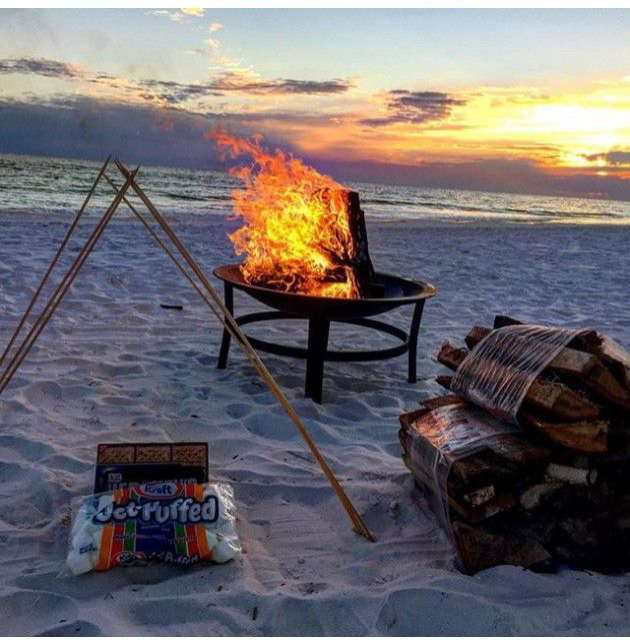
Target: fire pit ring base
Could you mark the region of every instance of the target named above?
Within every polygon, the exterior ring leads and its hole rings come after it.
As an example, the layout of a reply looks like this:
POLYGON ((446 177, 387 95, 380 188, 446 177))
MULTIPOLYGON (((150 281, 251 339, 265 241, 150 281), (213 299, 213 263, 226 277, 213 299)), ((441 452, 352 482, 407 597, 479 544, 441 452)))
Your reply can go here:
MULTIPOLYGON (((249 341, 255 349, 276 355, 306 360, 306 372, 305 395, 318 403, 322 402, 323 377, 325 361, 340 362, 364 362, 385 360, 408 354, 408 382, 415 383, 417 378, 416 371, 417 343, 425 299, 433 296, 437 290, 433 286, 422 282, 414 282, 393 276, 376 274, 387 285, 394 285, 396 293, 380 299, 328 301, 324 298, 316 298, 275 292, 249 285, 243 282, 236 264, 214 270, 214 274, 224 281, 225 303, 230 313, 234 314, 234 288, 241 290, 268 305, 278 309, 284 304, 285 310, 263 311, 237 316, 235 320, 239 326, 272 320, 308 320, 308 342, 306 348, 271 342, 247 335, 249 341), (402 342, 394 346, 380 349, 353 351, 327 349, 331 322, 348 324, 375 330, 396 338, 402 342), (368 317, 403 305, 414 305, 409 333, 389 323, 368 317), (304 308, 302 313, 286 311, 287 305, 293 308, 304 308), (335 310, 342 315, 334 316, 335 310)), ((217 368, 226 369, 231 339, 230 333, 224 330, 217 368)))
MULTIPOLYGON (((350 319, 328 321, 370 328, 388 334, 403 341, 399 344, 389 348, 370 350, 349 351, 345 350, 325 350, 324 361, 341 362, 363 362, 383 360, 389 359, 403 355, 409 351, 409 334, 395 326, 377 320, 367 319, 350 319)), ((272 354, 301 359, 308 360, 309 352, 307 348, 298 347, 269 342, 246 334, 246 336, 254 348, 272 354)), ((265 311, 240 316, 234 319, 240 327, 248 324, 271 320, 306 320, 307 318, 275 311, 265 311)))

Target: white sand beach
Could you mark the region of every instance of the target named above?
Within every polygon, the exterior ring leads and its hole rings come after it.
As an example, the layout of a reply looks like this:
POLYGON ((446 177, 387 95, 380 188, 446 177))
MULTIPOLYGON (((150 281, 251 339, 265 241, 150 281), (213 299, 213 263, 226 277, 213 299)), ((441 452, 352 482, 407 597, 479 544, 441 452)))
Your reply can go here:
MULTIPOLYGON (((417 384, 406 383, 406 357, 380 363, 326 364, 323 406, 303 398, 304 365, 293 360, 261 355, 292 402, 377 540, 373 545, 355 534, 341 506, 291 422, 245 358, 233 346, 227 371, 215 369, 221 335, 220 325, 136 221, 116 217, 55 316, 0 401, 0 635, 626 635, 629 629, 630 575, 606 576, 567 568, 552 576, 505 565, 468 577, 455 570, 452 551, 425 508, 400 457, 398 415, 441 389, 433 380, 442 369, 433 358, 444 338, 460 341, 471 324, 490 324, 496 312, 543 323, 595 328, 630 347, 628 227, 457 224, 452 226, 407 222, 367 222, 371 253, 376 269, 432 282, 439 294, 427 303, 420 333, 417 384), (189 441, 209 442, 211 479, 234 486, 243 554, 227 565, 179 569, 159 564, 74 577, 59 575, 64 568, 71 498, 91 493, 96 446, 101 441, 189 441), (184 305, 183 311, 161 309, 160 303, 184 305)), ((0 244, 0 341, 4 346, 61 239, 69 218, 2 214, 0 244)), ((222 217, 168 218, 205 271, 235 260, 222 217)), ((331 346, 373 346, 375 335, 333 325, 331 346)), ((269 324, 250 331, 270 339, 286 338, 289 328, 301 329, 290 337, 305 342, 304 326, 269 324)), ((382 319, 407 327, 411 309, 400 309, 382 319)), ((237 312, 260 310, 260 305, 237 293, 237 312)))

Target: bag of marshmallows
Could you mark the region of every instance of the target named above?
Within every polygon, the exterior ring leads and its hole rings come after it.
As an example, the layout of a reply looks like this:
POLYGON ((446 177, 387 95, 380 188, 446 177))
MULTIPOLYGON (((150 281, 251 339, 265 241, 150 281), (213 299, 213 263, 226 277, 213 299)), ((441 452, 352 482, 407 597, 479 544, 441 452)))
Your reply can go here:
POLYGON ((78 575, 94 570, 103 571, 119 566, 147 564, 155 560, 182 565, 188 565, 201 561, 223 563, 232 559, 241 549, 235 527, 235 510, 232 487, 225 484, 160 482, 125 488, 82 498, 75 510, 67 560, 68 567, 73 574, 78 575))

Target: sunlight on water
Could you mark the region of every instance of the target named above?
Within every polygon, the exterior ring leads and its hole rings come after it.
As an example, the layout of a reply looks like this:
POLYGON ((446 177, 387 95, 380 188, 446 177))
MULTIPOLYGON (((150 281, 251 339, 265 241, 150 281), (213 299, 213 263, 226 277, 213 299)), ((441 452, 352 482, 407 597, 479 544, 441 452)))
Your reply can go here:
MULTIPOLYGON (((474 222, 570 223, 630 225, 630 206, 628 202, 578 198, 490 193, 459 190, 368 184, 350 182, 348 186, 360 192, 362 206, 368 217, 384 220, 402 219, 457 223, 474 222)), ((101 164, 87 161, 8 155, 0 155, 0 212, 47 213, 73 212, 77 211, 101 164)), ((150 167, 143 167, 139 176, 143 185, 158 207, 173 214, 216 214, 224 217, 231 213, 230 190, 239 185, 238 181, 222 172, 150 167)), ((91 212, 100 212, 112 197, 111 189, 103 182, 94 200, 91 212)), ((120 185, 120 178, 113 169, 110 176, 120 185)))

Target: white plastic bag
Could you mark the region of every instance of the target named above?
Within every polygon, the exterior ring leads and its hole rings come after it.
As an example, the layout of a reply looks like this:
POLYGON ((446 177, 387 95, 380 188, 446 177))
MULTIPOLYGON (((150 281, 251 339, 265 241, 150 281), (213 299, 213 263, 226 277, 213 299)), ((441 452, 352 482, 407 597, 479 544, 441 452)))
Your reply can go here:
POLYGON ((241 551, 235 527, 235 509, 232 487, 225 484, 203 484, 163 482, 122 489, 82 498, 75 509, 67 559, 67 565, 72 573, 78 575, 94 570, 103 571, 120 565, 145 564, 156 561, 187 565, 202 561, 221 563, 228 561, 241 551))

